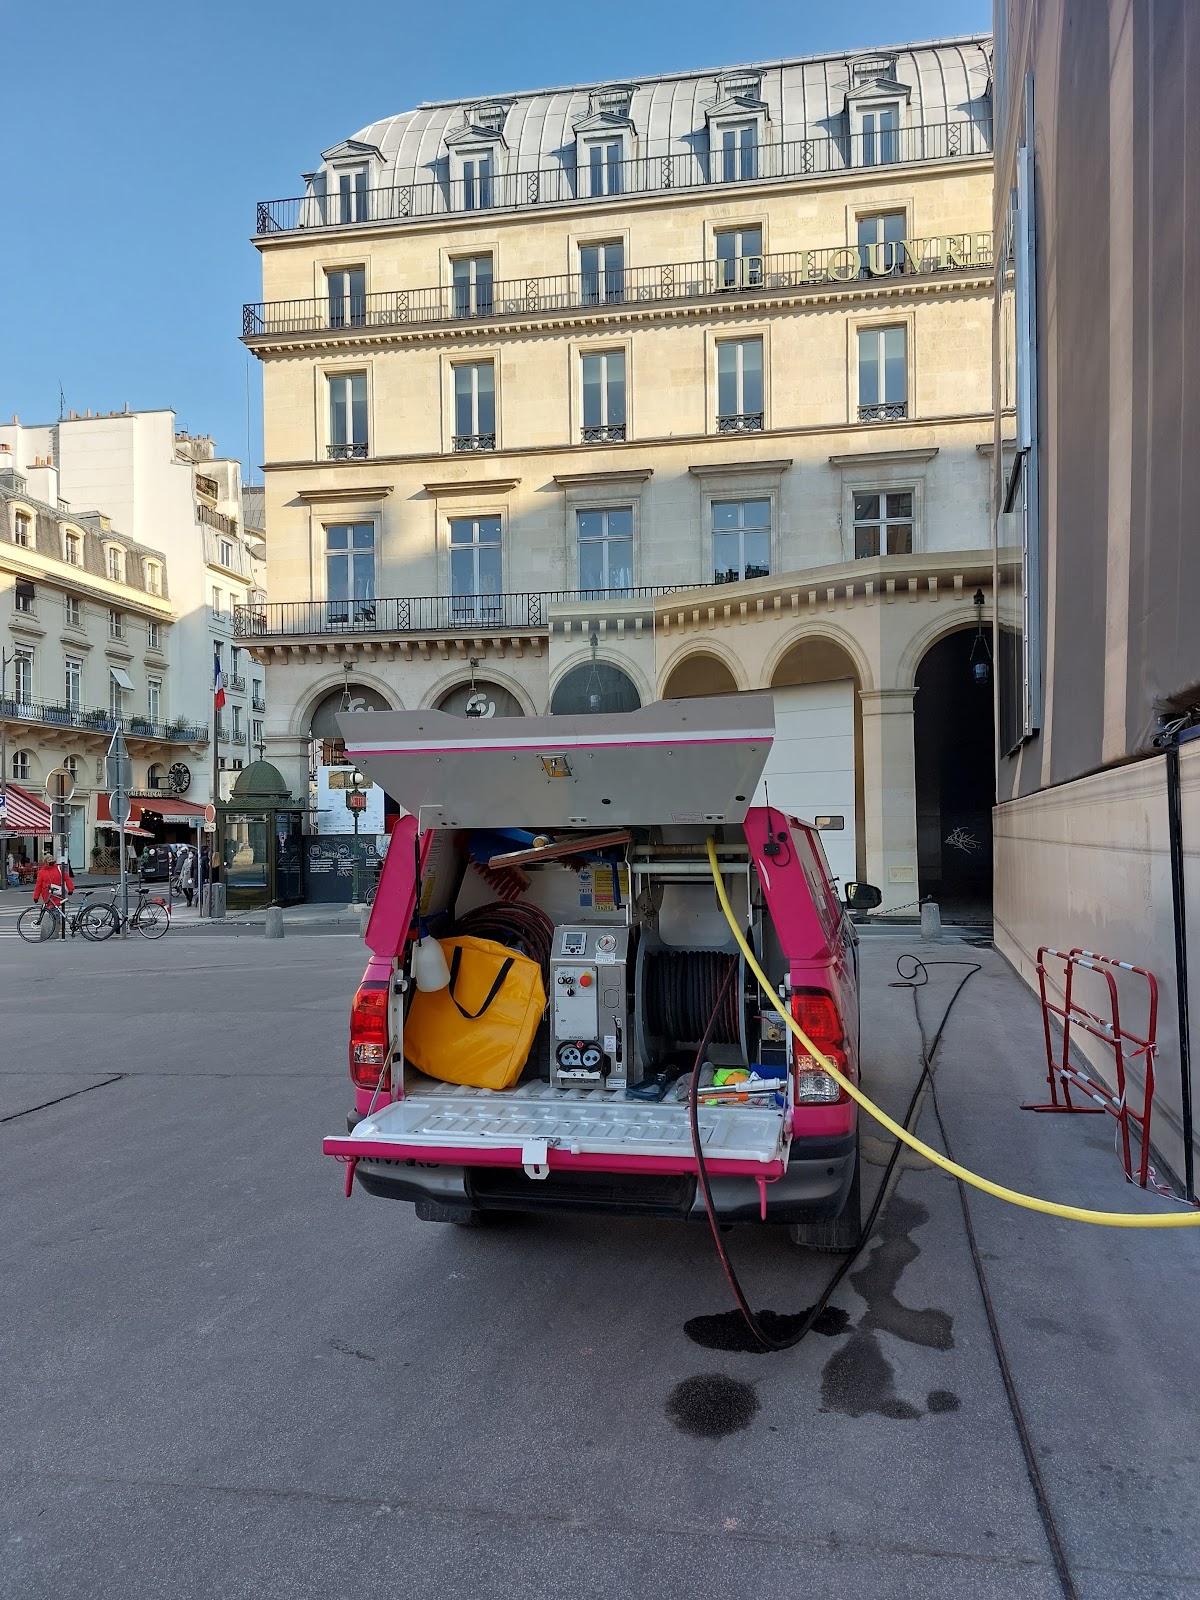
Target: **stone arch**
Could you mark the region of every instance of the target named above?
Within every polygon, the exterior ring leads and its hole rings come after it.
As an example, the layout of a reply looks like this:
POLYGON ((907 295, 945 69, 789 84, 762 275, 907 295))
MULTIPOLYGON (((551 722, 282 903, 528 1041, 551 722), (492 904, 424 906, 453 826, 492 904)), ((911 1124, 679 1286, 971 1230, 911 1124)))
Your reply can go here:
MULTIPOLYGON (((649 704, 656 698, 653 687, 637 663, 630 657, 599 647, 595 657, 598 663, 610 666, 621 672, 631 680, 639 696, 642 706, 649 704)), ((561 662, 551 678, 548 688, 547 709, 553 702, 555 691, 566 676, 581 666, 586 666, 592 658, 590 650, 580 650, 561 662)))
POLYGON ((722 642, 706 640, 702 646, 683 645, 665 664, 660 674, 660 698, 678 698, 696 694, 717 694, 746 691, 750 686, 742 662, 722 642), (699 688, 672 688, 678 676, 699 666, 699 688), (706 687, 706 679, 721 686, 706 687), (727 681, 721 683, 721 673, 727 681))
POLYGON ((762 687, 768 688, 792 682, 822 681, 793 676, 780 677, 781 671, 788 670, 789 658, 809 647, 833 647, 845 658, 850 671, 837 676, 854 676, 860 693, 874 689, 874 678, 869 661, 857 640, 840 629, 827 627, 804 627, 790 634, 776 646, 764 662, 762 687))
MULTIPOLYGON (((931 649, 943 639, 953 634, 976 626, 976 612, 964 590, 963 602, 953 601, 942 614, 927 624, 909 639, 897 663, 893 687, 913 690, 921 662, 931 649)), ((990 629, 991 617, 991 588, 985 587, 984 625, 990 649, 992 644, 990 629)))
MULTIPOLYGON (((340 690, 346 679, 344 671, 340 670, 325 674, 309 687, 293 709, 289 722, 288 737, 303 740, 308 739, 312 716, 319 705, 333 690, 340 690)), ((351 678, 375 689, 393 711, 405 709, 391 684, 376 673, 360 669, 356 662, 351 668, 351 678)))
MULTIPOLYGON (((539 714, 536 706, 527 690, 516 677, 506 672, 494 670, 490 660, 474 672, 475 679, 493 683, 511 693, 521 706, 524 716, 535 716, 539 714)), ((440 701, 455 690, 470 683, 472 675, 470 669, 451 672, 440 679, 421 701, 420 709, 434 709, 440 701)))

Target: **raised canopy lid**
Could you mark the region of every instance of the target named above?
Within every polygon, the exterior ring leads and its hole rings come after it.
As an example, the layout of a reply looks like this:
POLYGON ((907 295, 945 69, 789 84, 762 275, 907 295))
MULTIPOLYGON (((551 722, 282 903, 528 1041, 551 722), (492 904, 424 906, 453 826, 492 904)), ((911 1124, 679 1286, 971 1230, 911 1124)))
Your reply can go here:
POLYGON ((629 713, 470 720, 437 711, 343 713, 337 719, 348 753, 366 774, 419 819, 420 827, 506 827, 639 826, 742 822, 766 762, 774 735, 774 706, 769 694, 660 701, 629 713))

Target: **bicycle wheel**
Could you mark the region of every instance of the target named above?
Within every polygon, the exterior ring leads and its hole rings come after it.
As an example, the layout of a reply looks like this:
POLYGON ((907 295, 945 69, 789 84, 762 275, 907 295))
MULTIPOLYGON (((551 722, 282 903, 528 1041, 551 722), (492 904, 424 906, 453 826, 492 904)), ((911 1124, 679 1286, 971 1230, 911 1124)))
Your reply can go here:
POLYGON ((164 935, 170 924, 169 914, 162 905, 152 902, 139 908, 130 919, 132 924, 144 938, 156 939, 164 935))
POLYGON ((41 943, 53 938, 57 931, 57 914, 50 908, 39 903, 28 907, 17 919, 17 931, 24 940, 33 943, 41 943))
POLYGON ((80 930, 84 937, 93 942, 102 942, 117 931, 118 921, 115 908, 111 906, 94 905, 86 908, 80 916, 79 924, 80 930))

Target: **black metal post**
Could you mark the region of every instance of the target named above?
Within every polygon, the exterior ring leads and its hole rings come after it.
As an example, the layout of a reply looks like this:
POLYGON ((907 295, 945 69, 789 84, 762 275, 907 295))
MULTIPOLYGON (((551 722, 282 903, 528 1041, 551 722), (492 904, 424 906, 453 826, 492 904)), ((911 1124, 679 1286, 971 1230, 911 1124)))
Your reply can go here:
POLYGON ((1184 1157, 1184 1181, 1186 1198, 1190 1203, 1196 1200, 1193 1141, 1193 1115, 1190 1061, 1190 1027, 1186 911, 1179 751, 1177 737, 1165 748, 1168 818, 1175 952, 1177 1006, 1184 1157))

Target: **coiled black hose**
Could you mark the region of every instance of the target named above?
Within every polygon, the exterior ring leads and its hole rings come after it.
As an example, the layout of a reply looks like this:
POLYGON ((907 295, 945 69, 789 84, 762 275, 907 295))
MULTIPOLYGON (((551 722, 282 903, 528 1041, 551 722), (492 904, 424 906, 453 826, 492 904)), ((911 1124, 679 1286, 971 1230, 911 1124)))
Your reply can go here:
POLYGON ((739 1012, 741 985, 730 981, 739 964, 739 958, 726 952, 660 949, 648 954, 643 969, 643 1001, 646 1026, 651 1034, 679 1043, 697 1041, 705 1034, 710 1043, 729 1045, 741 1043, 741 1020, 739 1012))
POLYGON ((549 990, 551 953, 554 924, 547 914, 535 906, 497 901, 472 909, 456 920, 453 928, 456 933, 493 940, 538 962, 541 968, 544 986, 549 990))

